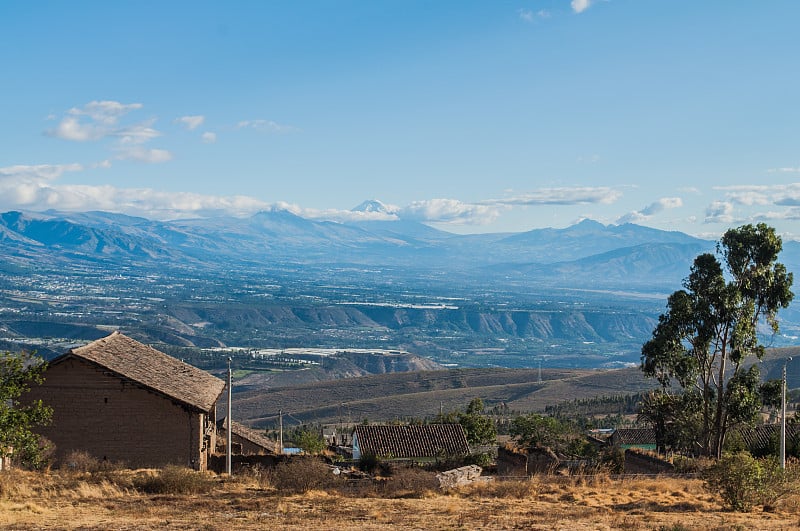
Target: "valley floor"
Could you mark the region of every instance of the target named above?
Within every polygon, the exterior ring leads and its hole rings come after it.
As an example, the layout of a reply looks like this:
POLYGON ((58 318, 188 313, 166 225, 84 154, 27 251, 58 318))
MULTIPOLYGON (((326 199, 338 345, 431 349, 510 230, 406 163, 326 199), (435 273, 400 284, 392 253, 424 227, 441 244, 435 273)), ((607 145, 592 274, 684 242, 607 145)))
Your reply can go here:
POLYGON ((722 510, 717 499, 704 490, 700 480, 663 478, 617 480, 606 477, 590 481, 567 478, 492 483, 469 487, 447 494, 431 492, 395 492, 391 497, 371 495, 351 495, 315 490, 304 494, 282 495, 273 488, 245 478, 234 478, 206 495, 154 495, 121 488, 112 482, 73 478, 68 481, 56 478, 17 481, 0 492, 0 528, 16 530, 43 529, 122 530, 167 529, 175 530, 270 529, 295 530, 375 530, 398 529, 440 530, 461 529, 601 530, 634 529, 673 531, 701 529, 714 530, 786 530, 800 528, 800 499, 788 498, 769 512, 734 513, 722 510))

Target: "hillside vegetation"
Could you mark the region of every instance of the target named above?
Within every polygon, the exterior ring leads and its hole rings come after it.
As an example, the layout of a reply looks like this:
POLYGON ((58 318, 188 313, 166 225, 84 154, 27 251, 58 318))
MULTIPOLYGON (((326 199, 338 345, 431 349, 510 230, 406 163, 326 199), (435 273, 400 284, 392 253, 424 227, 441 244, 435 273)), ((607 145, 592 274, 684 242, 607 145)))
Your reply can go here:
POLYGON ((236 392, 233 399, 233 414, 242 421, 257 427, 274 427, 280 410, 306 422, 359 422, 365 419, 387 421, 395 419, 433 417, 442 409, 448 411, 461 408, 473 398, 481 397, 488 408, 502 404, 505 409, 513 411, 543 411, 546 407, 566 400, 631 394, 653 388, 655 383, 644 378, 638 368, 600 371, 543 369, 541 382, 537 369, 462 369, 386 374, 292 386, 269 388, 268 374, 261 385, 236 392))

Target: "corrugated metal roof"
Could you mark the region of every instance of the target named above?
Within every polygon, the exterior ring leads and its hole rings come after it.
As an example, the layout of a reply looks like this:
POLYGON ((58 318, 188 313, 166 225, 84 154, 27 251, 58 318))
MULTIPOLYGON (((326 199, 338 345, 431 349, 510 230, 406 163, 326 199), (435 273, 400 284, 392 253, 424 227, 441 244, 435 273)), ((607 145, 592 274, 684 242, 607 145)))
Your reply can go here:
POLYGON ((56 364, 72 356, 90 362, 144 387, 164 395, 169 398, 204 412, 210 411, 225 387, 224 381, 202 370, 192 366, 115 331, 110 335, 78 348, 72 349, 52 362, 56 364))
POLYGON ((428 457, 435 457, 445 455, 465 455, 469 453, 469 447, 463 427, 459 424, 432 424, 428 425, 360 425, 355 428, 354 437, 357 441, 361 455, 391 456, 397 458, 428 457))

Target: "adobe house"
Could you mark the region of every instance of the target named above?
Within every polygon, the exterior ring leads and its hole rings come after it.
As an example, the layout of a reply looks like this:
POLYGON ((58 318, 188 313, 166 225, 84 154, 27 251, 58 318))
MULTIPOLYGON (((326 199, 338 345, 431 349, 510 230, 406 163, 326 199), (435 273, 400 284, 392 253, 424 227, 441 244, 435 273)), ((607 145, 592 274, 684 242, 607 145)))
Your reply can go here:
POLYGON ((31 399, 39 399, 53 408, 52 424, 36 430, 55 444, 55 460, 62 465, 69 452, 76 450, 85 451, 99 459, 122 463, 131 467, 162 467, 168 464, 187 466, 199 470, 207 470, 208 455, 214 452, 216 444, 216 403, 225 386, 224 381, 117 332, 108 336, 69 351, 51 361, 44 375, 44 384, 32 387, 27 396, 31 399))
POLYGON ((366 455, 371 455, 383 458, 406 459, 421 459, 443 457, 457 457, 469 455, 470 450, 463 427, 459 424, 432 424, 428 425, 357 425, 353 434, 353 459, 357 460, 366 455))
POLYGON ((239 455, 276 455, 279 453, 278 448, 278 443, 269 439, 263 434, 255 430, 249 428, 235 421, 229 422, 228 418, 226 417, 217 421, 217 454, 226 454, 227 434, 229 423, 232 427, 231 432, 232 454, 239 455))

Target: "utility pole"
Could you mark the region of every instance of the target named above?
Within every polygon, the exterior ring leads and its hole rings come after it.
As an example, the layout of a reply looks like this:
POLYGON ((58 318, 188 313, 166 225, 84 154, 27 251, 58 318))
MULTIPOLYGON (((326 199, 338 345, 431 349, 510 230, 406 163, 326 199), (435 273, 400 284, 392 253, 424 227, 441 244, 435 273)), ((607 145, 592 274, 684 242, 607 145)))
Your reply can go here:
POLYGON ((228 390, 227 401, 227 428, 226 433, 227 437, 226 444, 226 473, 231 476, 232 472, 232 420, 231 416, 232 412, 232 370, 231 366, 232 358, 228 356, 228 379, 227 386, 228 390))
POLYGON ((782 369, 781 407, 781 420, 780 443, 780 468, 785 470, 786 439, 786 398, 787 376, 787 365, 793 359, 790 356, 785 362, 782 369))
POLYGON ((283 455, 284 448, 283 443, 283 427, 282 414, 282 410, 279 410, 279 455, 283 455))

